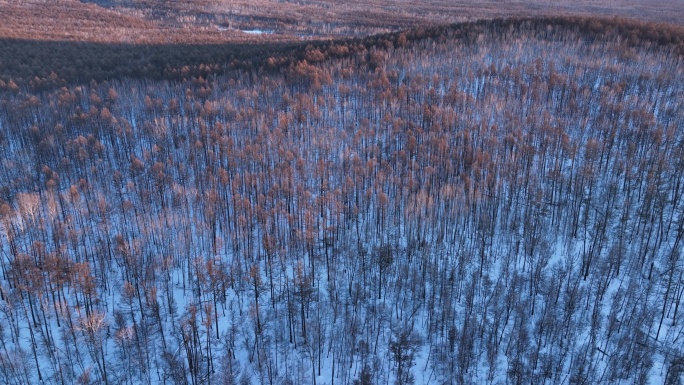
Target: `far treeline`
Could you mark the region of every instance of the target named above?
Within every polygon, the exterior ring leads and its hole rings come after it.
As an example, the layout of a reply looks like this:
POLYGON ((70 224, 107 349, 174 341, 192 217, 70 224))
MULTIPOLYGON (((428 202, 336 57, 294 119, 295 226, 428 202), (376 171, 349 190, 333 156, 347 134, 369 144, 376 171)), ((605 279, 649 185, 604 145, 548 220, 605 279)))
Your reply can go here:
POLYGON ((435 38, 450 32, 460 38, 471 39, 484 31, 502 30, 524 24, 528 30, 543 34, 547 27, 552 26, 569 29, 586 39, 602 39, 619 34, 632 46, 653 45, 673 47, 678 54, 684 53, 684 28, 670 24, 638 22, 630 19, 577 17, 556 17, 496 19, 482 20, 477 22, 428 27, 367 37, 324 41, 275 42, 256 44, 238 43, 230 44, 111 44, 80 42, 66 42, 0 39, 0 90, 8 86, 10 79, 16 86, 26 86, 32 91, 48 90, 68 84, 129 78, 168 80, 222 74, 235 70, 271 71, 293 65, 303 60, 311 62, 368 52, 373 47, 398 46, 426 38, 435 38), (323 55, 313 58, 307 55, 313 48, 323 55))

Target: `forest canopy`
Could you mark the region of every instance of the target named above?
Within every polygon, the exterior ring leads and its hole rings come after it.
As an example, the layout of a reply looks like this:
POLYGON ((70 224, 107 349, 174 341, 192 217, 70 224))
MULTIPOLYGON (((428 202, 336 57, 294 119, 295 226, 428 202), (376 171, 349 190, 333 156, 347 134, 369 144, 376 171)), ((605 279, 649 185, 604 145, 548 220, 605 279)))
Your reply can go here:
POLYGON ((677 28, 617 20, 558 18, 485 21, 279 49, 256 47, 252 62, 238 50, 178 48, 143 48, 92 46, 90 71, 67 76, 68 66, 41 53, 53 43, 20 42, 3 61, 0 107, 0 382, 9 384, 122 383, 226 384, 241 383, 470 383, 571 384, 680 383, 684 372, 682 305, 684 268, 681 252, 684 229, 684 68, 681 31, 677 28), (103 66, 107 52, 131 58, 128 65, 103 66), (15 70, 12 59, 27 65, 15 70))

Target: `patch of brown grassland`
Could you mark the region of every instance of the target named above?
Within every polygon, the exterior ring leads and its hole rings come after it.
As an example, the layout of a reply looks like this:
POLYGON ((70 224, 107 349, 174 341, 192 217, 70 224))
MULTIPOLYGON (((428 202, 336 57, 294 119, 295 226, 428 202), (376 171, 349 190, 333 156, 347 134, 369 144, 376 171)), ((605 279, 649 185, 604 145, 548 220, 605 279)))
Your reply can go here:
POLYGON ((161 0, 32 0, 20 1, 0 0, 0 38, 34 39, 38 40, 134 43, 209 43, 278 41, 318 38, 361 36, 431 24, 451 23, 484 18, 515 16, 545 16, 578 15, 614 16, 684 25, 684 2, 676 0, 653 2, 649 0, 605 0, 601 1, 577 0, 509 0, 495 1, 479 0, 465 1, 431 0, 415 1, 401 0, 196 0, 165 1, 161 0), (256 29, 264 31, 261 35, 242 32, 256 29))

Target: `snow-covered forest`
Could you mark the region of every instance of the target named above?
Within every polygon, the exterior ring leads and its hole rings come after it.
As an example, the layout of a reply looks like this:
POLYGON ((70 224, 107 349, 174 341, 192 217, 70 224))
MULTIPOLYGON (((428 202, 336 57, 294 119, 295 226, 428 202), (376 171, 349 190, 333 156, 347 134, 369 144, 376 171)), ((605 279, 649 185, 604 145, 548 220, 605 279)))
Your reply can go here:
POLYGON ((369 48, 354 40, 323 51, 311 46, 302 61, 256 70, 230 70, 222 74, 178 80, 113 79, 37 92, 8 80, 0 84, 0 384, 404 384, 681 384, 684 379, 684 257, 684 60, 672 47, 609 32, 594 36, 567 24, 536 21, 447 28, 440 35, 409 39, 400 34, 369 48))

